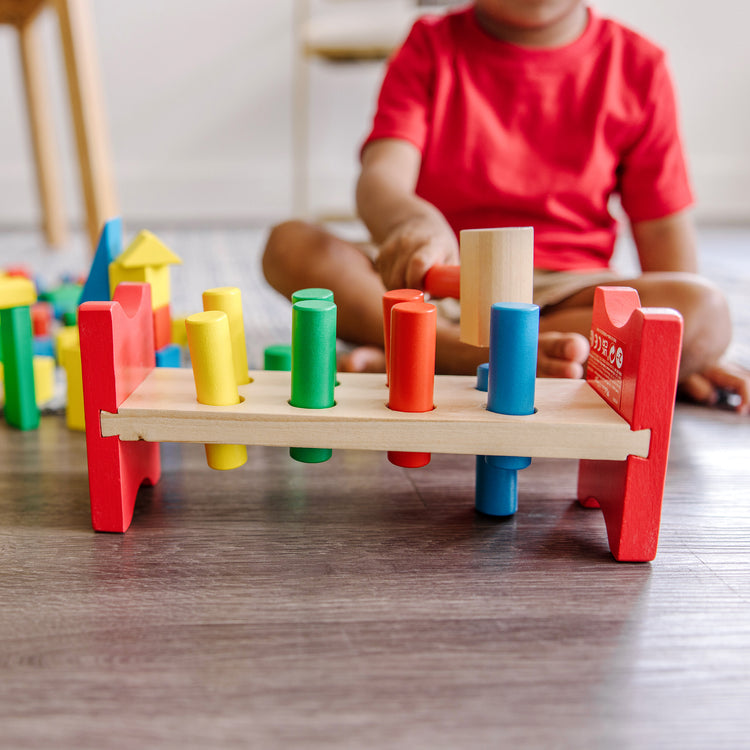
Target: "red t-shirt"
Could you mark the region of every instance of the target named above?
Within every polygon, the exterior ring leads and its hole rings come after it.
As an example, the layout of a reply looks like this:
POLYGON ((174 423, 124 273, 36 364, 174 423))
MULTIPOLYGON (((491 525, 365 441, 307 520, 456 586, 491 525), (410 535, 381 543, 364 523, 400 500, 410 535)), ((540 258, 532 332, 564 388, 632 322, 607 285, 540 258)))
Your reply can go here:
POLYGON ((535 265, 544 269, 579 270, 607 267, 614 248, 617 225, 608 208, 610 196, 619 193, 624 210, 633 222, 664 217, 690 206, 692 198, 679 131, 674 92, 662 50, 634 32, 591 11, 585 32, 571 44, 555 49, 527 48, 496 40, 479 26, 472 7, 441 16, 420 19, 390 62, 383 83, 371 132, 364 144, 380 138, 399 138, 413 143, 423 155, 416 193, 440 209, 454 229, 533 225, 535 232, 535 265))

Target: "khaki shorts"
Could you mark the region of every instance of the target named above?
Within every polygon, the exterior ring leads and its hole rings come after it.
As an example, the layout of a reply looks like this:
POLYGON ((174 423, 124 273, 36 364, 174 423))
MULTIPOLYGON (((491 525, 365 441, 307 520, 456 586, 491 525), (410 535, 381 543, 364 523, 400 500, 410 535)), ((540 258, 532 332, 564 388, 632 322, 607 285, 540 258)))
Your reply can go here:
MULTIPOLYGON (((543 310, 548 307, 556 305, 583 290, 592 287, 614 283, 624 278, 614 271, 606 269, 590 271, 573 272, 542 269, 535 269, 533 281, 533 301, 543 310)), ((459 321, 459 305, 457 300, 434 300, 441 315, 450 320, 459 321)), ((358 243, 358 247, 373 263, 377 255, 377 247, 370 243, 358 243)))
POLYGON ((614 271, 608 269, 578 272, 554 271, 543 269, 535 269, 533 281, 533 301, 543 310, 548 307, 558 304, 584 289, 613 283, 622 280, 622 276, 614 271))

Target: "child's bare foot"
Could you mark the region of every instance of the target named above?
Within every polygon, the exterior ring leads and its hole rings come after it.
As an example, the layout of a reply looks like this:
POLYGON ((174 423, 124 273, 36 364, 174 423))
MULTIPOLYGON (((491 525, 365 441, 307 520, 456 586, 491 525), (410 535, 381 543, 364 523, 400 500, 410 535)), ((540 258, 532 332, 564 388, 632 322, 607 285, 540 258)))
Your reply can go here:
POLYGON ((586 338, 576 333, 544 332, 539 334, 537 373, 537 377, 550 377, 578 379, 584 377, 584 367, 589 354, 589 344, 586 338))
POLYGON ((340 356, 338 362, 338 368, 340 372, 379 373, 384 373, 386 369, 385 366, 385 355, 384 350, 378 347, 370 346, 360 346, 354 348, 349 352, 340 356))
MULTIPOLYGON (((589 352, 589 344, 584 336, 574 333, 542 332, 539 337, 537 371, 537 377, 582 378, 584 374, 584 368, 589 352)), ((385 356, 382 348, 371 346, 360 346, 339 357, 338 368, 340 372, 363 372, 378 373, 385 372, 385 356)), ((466 374, 473 374, 476 366, 472 364, 472 370, 466 374)))

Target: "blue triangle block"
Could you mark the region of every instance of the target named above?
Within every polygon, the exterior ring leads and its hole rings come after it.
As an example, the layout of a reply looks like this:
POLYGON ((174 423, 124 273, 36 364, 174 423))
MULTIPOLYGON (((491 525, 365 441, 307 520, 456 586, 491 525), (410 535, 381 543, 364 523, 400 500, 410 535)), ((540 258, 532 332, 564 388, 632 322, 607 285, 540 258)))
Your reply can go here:
POLYGON ((79 305, 88 301, 106 301, 110 300, 109 283, 109 264, 117 258, 123 250, 123 235, 122 220, 119 216, 106 222, 101 233, 92 265, 88 277, 81 294, 79 305))

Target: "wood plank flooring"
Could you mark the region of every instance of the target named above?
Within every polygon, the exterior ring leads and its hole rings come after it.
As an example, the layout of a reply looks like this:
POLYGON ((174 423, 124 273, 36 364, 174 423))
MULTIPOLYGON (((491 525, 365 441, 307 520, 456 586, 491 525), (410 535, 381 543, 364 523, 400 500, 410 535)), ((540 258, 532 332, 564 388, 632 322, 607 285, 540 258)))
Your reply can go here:
MULTIPOLYGON (((140 493, 132 528, 125 535, 97 534, 90 529, 83 434, 68 432, 60 415, 44 416, 39 431, 19 434, 0 423, 0 748, 9 748, 526 748, 744 748, 750 731, 750 419, 679 403, 674 428, 658 556, 652 564, 617 564, 608 552, 602 515, 574 503, 576 461, 537 458, 520 476, 520 513, 502 522, 476 515, 472 508, 473 457, 436 455, 426 469, 406 470, 391 466, 381 452, 335 451, 332 461, 317 466, 294 463, 284 448, 250 448, 248 465, 229 474, 208 470, 200 445, 164 445, 162 482, 140 493)), ((736 351, 746 351, 750 329, 740 328, 736 351)))

